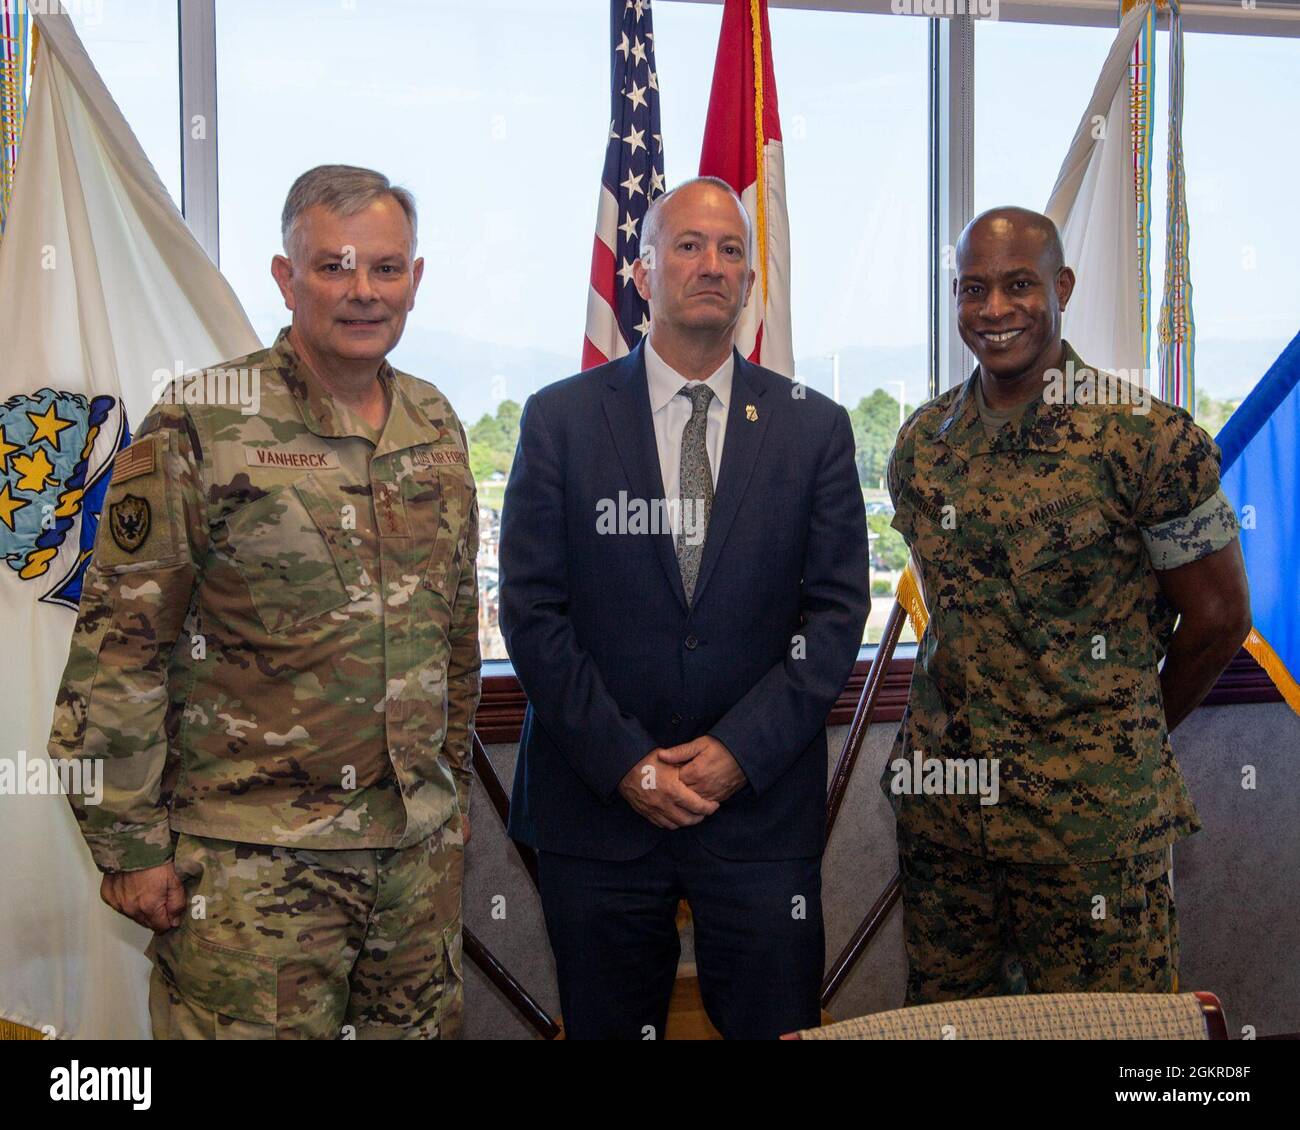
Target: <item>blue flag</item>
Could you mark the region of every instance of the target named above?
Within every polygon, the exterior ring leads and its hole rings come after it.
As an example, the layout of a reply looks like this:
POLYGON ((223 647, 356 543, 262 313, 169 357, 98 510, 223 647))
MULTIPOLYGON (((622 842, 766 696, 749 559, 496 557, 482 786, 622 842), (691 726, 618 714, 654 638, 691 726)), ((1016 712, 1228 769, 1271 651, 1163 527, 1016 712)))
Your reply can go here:
POLYGON ((1251 590, 1253 628, 1245 646, 1266 671, 1292 709, 1300 714, 1300 592, 1296 583, 1300 573, 1300 339, 1296 336, 1216 437, 1222 453, 1221 473, 1222 487, 1237 511, 1241 524, 1241 543, 1251 590))

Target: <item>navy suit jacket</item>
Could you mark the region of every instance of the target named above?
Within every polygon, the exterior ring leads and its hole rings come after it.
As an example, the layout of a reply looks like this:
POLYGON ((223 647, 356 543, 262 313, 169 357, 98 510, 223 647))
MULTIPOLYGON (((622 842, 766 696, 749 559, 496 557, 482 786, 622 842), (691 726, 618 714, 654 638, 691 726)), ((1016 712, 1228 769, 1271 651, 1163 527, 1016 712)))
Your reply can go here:
POLYGON ((672 533, 610 533, 598 519, 611 504, 664 498, 642 345, 626 357, 553 384, 530 396, 503 505, 500 620, 508 652, 529 702, 519 747, 509 835, 540 850, 606 860, 633 860, 671 834, 637 814, 617 791, 618 782, 649 752, 709 733, 727 746, 749 782, 695 828, 705 847, 727 859, 791 859, 819 854, 823 850, 827 759, 825 722, 858 654, 870 601, 867 529, 849 415, 829 399, 736 355, 723 452, 693 605, 686 601, 672 533))

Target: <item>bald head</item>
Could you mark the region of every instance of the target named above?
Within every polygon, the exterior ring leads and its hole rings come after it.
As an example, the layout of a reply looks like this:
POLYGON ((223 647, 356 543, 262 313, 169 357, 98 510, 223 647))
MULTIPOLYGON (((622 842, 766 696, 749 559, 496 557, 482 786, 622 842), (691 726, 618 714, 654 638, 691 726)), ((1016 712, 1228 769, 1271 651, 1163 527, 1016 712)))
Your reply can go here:
POLYGON ((644 217, 640 244, 642 248, 655 247, 660 234, 665 230, 667 217, 678 205, 690 199, 715 194, 720 194, 731 199, 745 233, 746 256, 751 259, 754 251, 752 227, 749 216, 740 198, 729 184, 720 178, 712 176, 701 176, 683 182, 654 200, 649 206, 644 217))
POLYGON ((688 354, 713 361, 705 376, 721 363, 716 356, 730 351, 736 325, 753 286, 752 239, 748 216, 740 199, 727 183, 711 178, 700 178, 686 182, 654 201, 643 220, 640 257, 632 264, 632 278, 637 290, 650 306, 650 343, 665 360, 672 354, 680 364, 690 365, 688 354))
POLYGON ((1027 250, 1037 247, 1042 270, 1049 276, 1054 276, 1065 266, 1063 245, 1057 227, 1049 217, 1025 208, 1010 206, 1003 206, 985 211, 970 221, 964 229, 957 243, 956 258, 959 272, 974 249, 984 247, 989 243, 1014 244, 1027 250))
POLYGON ((983 213, 970 222, 960 236, 956 251, 957 277, 954 281, 959 333, 977 358, 986 377, 1015 386, 1018 394, 1033 390, 1043 370, 1058 363, 1063 350, 1061 334, 1062 316, 1074 288, 1074 273, 1065 265, 1062 243, 1054 223, 1046 216, 1024 208, 1000 207, 983 213))

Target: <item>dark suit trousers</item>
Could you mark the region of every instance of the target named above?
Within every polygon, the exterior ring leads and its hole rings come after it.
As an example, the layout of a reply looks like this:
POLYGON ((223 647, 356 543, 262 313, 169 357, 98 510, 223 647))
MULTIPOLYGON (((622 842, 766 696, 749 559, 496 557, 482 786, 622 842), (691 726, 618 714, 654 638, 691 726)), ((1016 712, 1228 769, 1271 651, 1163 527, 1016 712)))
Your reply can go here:
POLYGON ((821 897, 821 860, 817 857, 770 861, 727 860, 708 851, 690 826, 670 833, 649 853, 631 861, 606 861, 539 852, 541 898, 547 929, 556 960, 561 1008, 568 1039, 663 1039, 680 949, 675 917, 679 897, 687 899, 693 916, 696 963, 704 1006, 714 1026, 728 1039, 768 1039, 820 1023, 819 992, 825 957, 821 897))

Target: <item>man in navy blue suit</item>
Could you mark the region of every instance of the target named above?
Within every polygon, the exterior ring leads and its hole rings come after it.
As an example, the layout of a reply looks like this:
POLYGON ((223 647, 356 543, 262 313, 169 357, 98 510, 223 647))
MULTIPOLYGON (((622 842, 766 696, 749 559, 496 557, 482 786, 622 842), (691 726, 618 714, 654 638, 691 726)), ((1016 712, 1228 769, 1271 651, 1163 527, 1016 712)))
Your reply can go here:
POLYGON ((634 283, 651 308, 650 334, 626 357, 551 385, 527 401, 502 519, 500 619, 509 653, 529 701, 514 784, 510 835, 538 849, 543 910, 556 961, 563 1018, 569 1038, 660 1038, 680 953, 674 912, 683 897, 692 909, 701 996, 712 1023, 728 1038, 767 1038, 818 1023, 824 943, 820 895, 827 762, 825 721, 856 659, 870 602, 867 529, 848 414, 833 401, 743 359, 732 345, 737 322, 753 287, 752 232, 741 201, 723 181, 700 177, 657 199, 645 217, 634 283))

